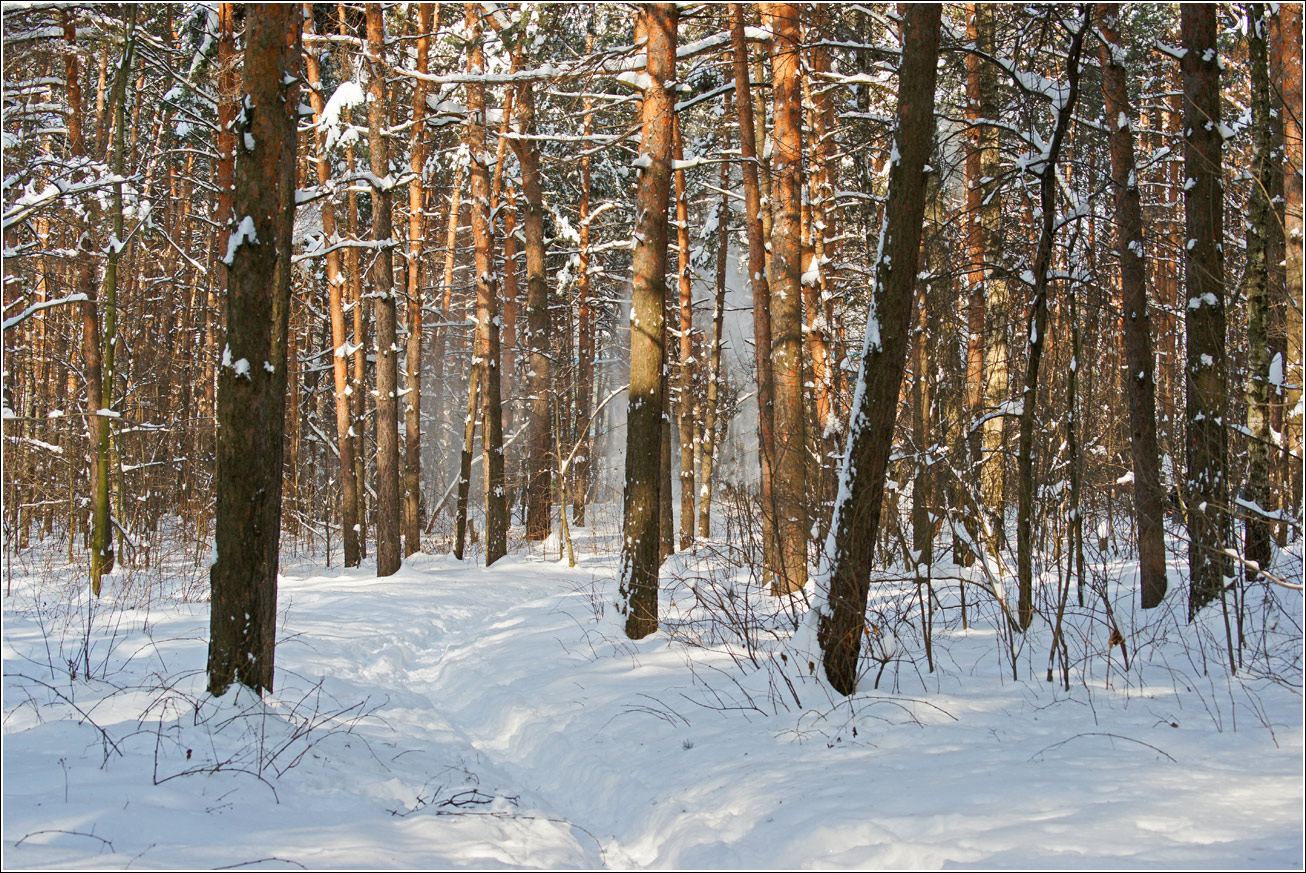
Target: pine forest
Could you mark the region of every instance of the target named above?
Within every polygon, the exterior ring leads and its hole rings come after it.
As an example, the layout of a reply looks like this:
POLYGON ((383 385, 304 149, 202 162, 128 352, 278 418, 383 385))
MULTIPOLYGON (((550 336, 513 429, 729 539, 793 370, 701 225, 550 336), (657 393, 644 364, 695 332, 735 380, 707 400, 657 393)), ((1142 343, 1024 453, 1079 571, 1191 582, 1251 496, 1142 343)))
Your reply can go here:
POLYGON ((1300 870, 1303 856, 1303 195, 1302 4, 17 3, 3 4, 3 852, 5 868, 780 868, 1205 867, 1300 870))

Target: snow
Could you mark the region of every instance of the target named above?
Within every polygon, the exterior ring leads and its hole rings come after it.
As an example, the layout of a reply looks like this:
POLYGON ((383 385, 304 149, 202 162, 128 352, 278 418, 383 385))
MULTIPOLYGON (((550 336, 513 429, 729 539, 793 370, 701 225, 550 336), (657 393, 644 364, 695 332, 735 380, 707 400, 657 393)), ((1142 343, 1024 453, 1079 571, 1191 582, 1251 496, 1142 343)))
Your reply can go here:
POLYGON ((237 229, 229 238, 226 254, 222 259, 223 263, 229 266, 233 264, 236 251, 246 241, 256 244, 259 242, 255 226, 252 217, 247 215, 242 220, 237 229))
POLYGON ((615 80, 636 90, 643 91, 653 87, 655 81, 645 72, 625 71, 615 76, 615 80))
MULTIPOLYGON (((1221 664, 1219 608, 1187 625, 1182 546, 1170 540, 1171 593, 1159 610, 1136 610, 1134 563, 1090 549, 1090 577, 1104 579, 1129 646, 1130 669, 1108 640, 1100 603, 1068 604, 1071 688, 1044 680, 1052 631, 1038 618, 1012 664, 992 601, 969 585, 970 628, 960 629, 954 576, 968 573, 937 552, 928 570, 941 603, 934 616, 936 671, 928 671, 921 648, 919 616, 894 611, 916 600, 915 574, 873 584, 872 659, 854 698, 837 697, 799 660, 810 625, 795 632, 789 612, 804 600, 767 598, 747 570, 724 563, 725 545, 673 556, 663 567, 660 632, 637 643, 624 639, 617 610, 616 509, 595 506, 590 527, 573 530, 579 566, 569 570, 556 552, 512 554, 488 569, 444 556, 416 555, 394 576, 377 580, 374 565, 348 570, 283 560, 279 599, 276 692, 262 701, 240 689, 216 701, 203 692, 209 613, 206 572, 177 548, 148 570, 119 567, 98 602, 86 596, 82 568, 61 563, 59 544, 9 562, 14 594, 4 600, 4 843, 7 868, 212 867, 239 865, 321 868, 923 868, 1298 867, 1302 851, 1302 732, 1300 659, 1281 683, 1262 677, 1259 657, 1235 678, 1221 664)), ((1275 588, 1285 614, 1301 615, 1301 592, 1275 588)), ((1269 629, 1291 663, 1301 636, 1269 629)), ((1277 552, 1277 572, 1300 574, 1300 558, 1277 552)))
POLYGON ((1285 384, 1284 377, 1283 357, 1281 352, 1275 352, 1270 364, 1268 376, 1268 383, 1281 391, 1285 384))

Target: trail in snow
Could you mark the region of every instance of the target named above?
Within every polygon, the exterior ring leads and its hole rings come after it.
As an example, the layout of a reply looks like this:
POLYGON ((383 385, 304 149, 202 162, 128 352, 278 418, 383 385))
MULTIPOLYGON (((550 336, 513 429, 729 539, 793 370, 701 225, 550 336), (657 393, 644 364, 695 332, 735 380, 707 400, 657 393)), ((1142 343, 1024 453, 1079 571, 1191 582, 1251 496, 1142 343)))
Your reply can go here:
MULTIPOLYGON (((1012 682, 999 637, 972 606, 972 630, 940 630, 935 642, 941 668, 931 675, 900 627, 902 642, 877 644, 891 661, 878 689, 840 702, 796 662, 782 610, 709 552, 674 557, 664 570, 664 631, 637 644, 623 639, 614 611, 614 563, 581 539, 579 568, 518 554, 487 569, 420 555, 394 577, 293 566, 282 580, 277 695, 265 704, 233 694, 216 703, 202 693, 208 604, 168 601, 102 618, 93 635, 93 679, 70 678, 64 663, 82 641, 75 620, 57 621, 61 589, 35 569, 23 576, 5 614, 4 839, 6 866, 216 866, 262 860, 262 866, 351 867, 981 867, 1294 866, 1302 859, 1301 691, 1266 681, 1231 682, 1214 668, 1167 626, 1128 626, 1139 657, 1154 664, 1148 681, 1086 663, 1068 691, 1042 680, 1048 636, 1018 654, 1019 681, 1012 682), (715 598, 755 626, 752 646, 722 644, 729 630, 700 606, 715 598)), ((1127 591, 1116 607, 1126 624, 1149 618, 1132 612, 1127 591)))

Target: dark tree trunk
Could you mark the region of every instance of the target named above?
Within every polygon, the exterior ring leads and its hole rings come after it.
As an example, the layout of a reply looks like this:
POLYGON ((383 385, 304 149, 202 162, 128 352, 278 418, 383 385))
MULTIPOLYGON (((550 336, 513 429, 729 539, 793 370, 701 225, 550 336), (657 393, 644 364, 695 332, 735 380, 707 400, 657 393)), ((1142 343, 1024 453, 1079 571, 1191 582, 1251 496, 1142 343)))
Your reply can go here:
POLYGON ((229 248, 227 345, 219 377, 218 418, 216 560, 211 569, 211 632, 208 658, 209 692, 217 697, 235 681, 261 692, 273 689, 274 652, 287 364, 287 335, 295 197, 296 132, 301 50, 302 11, 298 5, 251 5, 247 17, 243 87, 247 107, 240 131, 255 148, 240 151, 235 180, 235 212, 243 217, 229 248))
MULTIPOLYGON (((1244 558, 1258 568, 1268 568, 1272 555, 1272 532, 1270 523, 1263 513, 1270 509, 1270 417, 1272 348, 1271 337, 1271 298, 1276 295, 1271 285, 1271 252, 1281 257, 1284 250, 1283 230, 1270 200, 1276 181, 1282 180, 1282 168, 1273 144, 1282 138, 1279 116, 1270 116, 1271 108, 1267 42, 1269 20, 1261 3, 1248 4, 1248 55, 1250 71, 1253 136, 1252 182, 1246 226, 1247 266, 1243 280, 1248 312, 1247 338, 1248 350, 1248 370, 1246 390, 1249 464, 1245 492, 1247 504, 1240 514, 1245 516, 1244 558)), ((1249 568, 1246 575, 1249 582, 1257 579, 1257 570, 1249 568)))
POLYGON ((1134 499, 1138 541, 1141 606, 1147 610, 1160 604, 1167 589, 1162 494, 1156 426, 1154 369, 1149 314, 1147 265, 1144 256, 1143 220, 1130 122, 1134 115, 1130 101, 1124 64, 1125 50, 1120 40, 1117 3, 1102 5, 1099 26, 1105 41, 1099 46, 1115 199, 1117 246, 1120 262, 1128 392, 1130 405, 1134 477, 1134 499))
POLYGON ((934 100, 940 26, 940 6, 915 3, 907 6, 903 26, 903 60, 900 68, 896 150, 900 158, 891 166, 882 245, 877 257, 875 285, 840 484, 840 498, 834 509, 828 553, 828 593, 819 619, 818 636, 826 676, 836 691, 849 696, 856 690, 858 657, 863 634, 874 544, 878 535, 884 486, 905 362, 912 315, 925 201, 925 166, 933 148, 934 100))
POLYGON ((643 94, 640 179, 633 270, 633 304, 631 318, 631 371, 627 422, 626 477, 623 513, 624 538, 619 576, 621 607, 626 619, 626 634, 634 640, 657 631, 662 437, 664 378, 667 217, 671 177, 673 99, 667 86, 675 77, 677 10, 674 4, 662 3, 643 6, 649 83, 643 94))
POLYGON ((1017 563, 1019 589, 1018 624, 1021 631, 1028 628, 1034 615, 1032 553, 1033 547, 1033 442, 1041 358, 1046 339, 1049 286, 1056 226, 1056 167, 1065 134, 1069 128, 1079 91, 1080 59, 1084 37, 1091 23, 1091 12, 1086 10, 1084 20, 1072 40, 1066 63, 1068 93, 1058 111, 1054 130, 1040 173, 1040 203, 1042 224, 1034 266, 1034 290, 1027 336, 1027 363, 1022 392, 1018 453, 1017 563))
POLYGON ((1232 566, 1224 550, 1230 545, 1227 409, 1228 398, 1224 303, 1222 145, 1219 128, 1220 108, 1216 6, 1189 3, 1181 6, 1184 55, 1181 62, 1184 92, 1186 264, 1187 388, 1187 478, 1185 492, 1189 534, 1190 619, 1205 605, 1220 597, 1232 566))

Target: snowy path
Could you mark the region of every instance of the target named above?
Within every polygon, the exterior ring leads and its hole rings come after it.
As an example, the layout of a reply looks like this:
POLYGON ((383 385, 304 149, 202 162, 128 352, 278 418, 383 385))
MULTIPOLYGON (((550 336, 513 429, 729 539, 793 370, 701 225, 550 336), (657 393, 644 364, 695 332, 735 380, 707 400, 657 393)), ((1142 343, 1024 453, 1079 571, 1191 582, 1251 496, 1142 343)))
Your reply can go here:
MULTIPOLYGON (((93 711, 125 751, 105 764, 94 730, 49 718, 50 707, 15 706, 13 679, 6 681, 4 843, 7 866, 214 866, 263 860, 262 866, 353 867, 1076 867, 1294 867, 1302 858, 1301 698, 1267 691, 1261 700, 1275 736, 1257 722, 1248 699, 1233 701, 1214 684, 1200 695, 1155 689, 1123 696, 1107 689, 1061 691, 1038 680, 1015 683, 1001 673, 992 634, 974 630, 941 652, 947 667, 897 694, 867 693, 837 707, 817 683, 795 681, 804 704, 772 711, 765 671, 746 676, 726 654, 669 641, 665 632, 635 644, 622 639, 611 609, 596 620, 596 607, 615 596, 614 561, 582 551, 580 567, 514 555, 489 570, 420 555, 393 578, 377 580, 364 570, 290 569, 280 587, 285 622, 278 649, 278 694, 268 711, 286 718, 260 721, 249 701, 201 704, 201 712, 139 712, 161 693, 145 680, 161 670, 202 670, 206 605, 155 606, 148 646, 127 629, 120 650, 139 652, 109 679, 125 689, 128 674, 143 677, 131 690, 108 693, 93 711), (297 762, 266 784, 233 766, 204 769, 256 741, 269 749, 286 739, 297 762), (287 725, 365 701, 374 712, 346 732, 327 723, 293 738, 287 725), (153 785, 155 778, 187 770, 193 750, 199 771, 153 785)), ((37 626, 28 614, 6 611, 6 673, 20 653, 41 652, 37 626)), ((170 685, 186 700, 203 701, 201 676, 170 685)), ((77 692, 88 699, 102 686, 81 683, 77 692)))

